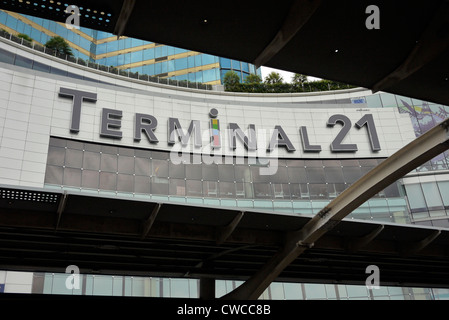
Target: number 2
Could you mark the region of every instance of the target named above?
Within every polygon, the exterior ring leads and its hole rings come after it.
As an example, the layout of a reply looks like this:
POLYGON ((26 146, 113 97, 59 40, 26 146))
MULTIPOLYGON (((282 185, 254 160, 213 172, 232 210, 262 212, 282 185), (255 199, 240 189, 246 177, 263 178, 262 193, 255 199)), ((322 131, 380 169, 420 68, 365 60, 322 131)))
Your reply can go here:
MULTIPOLYGON (((339 122, 342 126, 341 130, 331 144, 331 150, 334 152, 354 152, 358 150, 357 144, 343 144, 342 142, 350 130, 352 125, 351 120, 346 116, 341 114, 331 115, 327 123, 327 127, 333 127, 339 122)), ((372 151, 380 151, 381 149, 377 132, 372 114, 365 114, 361 119, 356 122, 355 126, 360 129, 366 126, 371 146, 372 151)))
POLYGON ((333 127, 338 123, 342 124, 342 128, 336 137, 331 144, 331 150, 334 152, 354 152, 358 150, 357 144, 343 144, 342 142, 345 137, 350 130, 352 125, 351 121, 346 115, 337 114, 331 116, 328 121, 326 126, 333 127))

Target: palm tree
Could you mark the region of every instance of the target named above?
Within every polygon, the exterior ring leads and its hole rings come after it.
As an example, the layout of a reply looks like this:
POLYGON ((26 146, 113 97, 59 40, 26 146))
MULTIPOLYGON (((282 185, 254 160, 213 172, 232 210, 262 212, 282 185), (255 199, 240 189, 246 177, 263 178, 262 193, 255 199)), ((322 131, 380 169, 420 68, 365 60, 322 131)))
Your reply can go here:
POLYGON ((50 49, 55 50, 57 54, 64 55, 73 56, 73 53, 69 45, 65 39, 59 36, 54 36, 56 37, 53 37, 45 43, 45 46, 50 49))
POLYGON ((268 84, 279 84, 283 83, 283 79, 281 75, 278 73, 273 71, 265 77, 265 83, 268 84))
POLYGON ((292 83, 298 85, 302 85, 308 82, 308 79, 306 75, 295 73, 293 77, 292 78, 292 83))
POLYGON ((228 87, 231 87, 236 84, 240 83, 240 78, 236 72, 231 70, 231 71, 226 72, 223 79, 223 84, 228 87))
POLYGON ((248 84, 255 83, 261 83, 262 81, 261 77, 259 75, 255 74, 251 74, 249 75, 245 78, 244 82, 248 84))

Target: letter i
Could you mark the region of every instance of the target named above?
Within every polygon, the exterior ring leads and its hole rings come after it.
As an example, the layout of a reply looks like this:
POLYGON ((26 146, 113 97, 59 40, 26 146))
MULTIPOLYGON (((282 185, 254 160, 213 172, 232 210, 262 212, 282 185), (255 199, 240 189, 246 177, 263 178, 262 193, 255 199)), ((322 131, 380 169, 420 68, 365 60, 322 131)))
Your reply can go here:
POLYGON ((211 132, 211 145, 213 149, 217 149, 221 147, 220 133, 220 129, 219 120, 217 119, 216 118, 218 114, 218 110, 214 108, 210 110, 210 114, 209 114, 212 119, 210 120, 211 132))

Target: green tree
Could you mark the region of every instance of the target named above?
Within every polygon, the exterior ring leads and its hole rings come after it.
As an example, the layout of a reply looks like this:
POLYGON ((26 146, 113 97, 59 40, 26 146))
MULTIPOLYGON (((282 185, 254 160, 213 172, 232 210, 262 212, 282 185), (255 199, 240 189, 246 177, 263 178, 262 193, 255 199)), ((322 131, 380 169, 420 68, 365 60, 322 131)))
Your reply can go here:
POLYGON ((56 37, 53 37, 45 43, 46 47, 54 50, 59 54, 64 55, 73 56, 73 53, 69 45, 65 39, 59 36, 54 36, 56 37))
POLYGON ((273 71, 265 77, 265 83, 268 84, 281 84, 283 83, 283 79, 281 75, 278 73, 273 71))
POLYGON ((34 40, 28 35, 23 33, 21 33, 16 36, 19 38, 23 38, 23 39, 28 41, 31 42, 34 40))
POLYGON ((248 84, 255 83, 260 83, 262 82, 262 78, 259 75, 255 74, 250 74, 245 78, 244 83, 248 84))
POLYGON ((240 78, 236 72, 231 70, 231 71, 226 72, 223 79, 223 84, 227 87, 231 87, 235 85, 240 83, 240 78))
POLYGON ((302 85, 308 82, 308 79, 306 75, 295 73, 293 77, 292 78, 292 84, 298 85, 302 85))

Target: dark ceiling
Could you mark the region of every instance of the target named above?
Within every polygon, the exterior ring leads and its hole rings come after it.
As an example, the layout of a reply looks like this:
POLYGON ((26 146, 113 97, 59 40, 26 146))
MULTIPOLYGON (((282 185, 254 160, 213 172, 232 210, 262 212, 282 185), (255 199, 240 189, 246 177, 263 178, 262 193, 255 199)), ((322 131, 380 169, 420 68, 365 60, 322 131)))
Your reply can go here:
MULTIPOLYGON (((85 1, 75 0, 70 3, 81 7, 81 26, 244 61, 346 83, 380 91, 384 91, 449 105, 449 63, 447 58, 449 53, 449 2, 440 0, 414 2, 406 1, 384 1, 350 0, 346 1, 320 0, 277 1, 275 5, 254 0, 240 1, 231 0, 219 5, 215 1, 195 0, 186 0, 167 3, 162 1, 104 0, 85 1), (365 10, 370 4, 379 7, 379 29, 368 29, 364 23, 372 15, 365 10)), ((0 2, 0 8, 64 22, 68 16, 64 11, 64 4, 49 6, 49 1, 35 0, 29 3, 10 0, 0 2)))
MULTIPOLYGON (((282 247, 287 236, 303 227, 312 217, 268 212, 247 211, 242 214, 238 208, 214 208, 181 204, 150 202, 76 194, 67 194, 45 190, 0 187, 0 265, 3 270, 25 270, 63 273, 68 264, 77 265, 84 274, 148 275, 154 276, 229 279, 245 280, 256 272, 282 247)), ((352 284, 364 284, 367 277, 365 270, 368 265, 376 265, 381 269, 381 285, 431 287, 449 287, 449 230, 411 225, 343 220, 292 263, 280 275, 279 280, 321 283, 352 284), (376 237, 366 241, 374 233, 376 237)))

